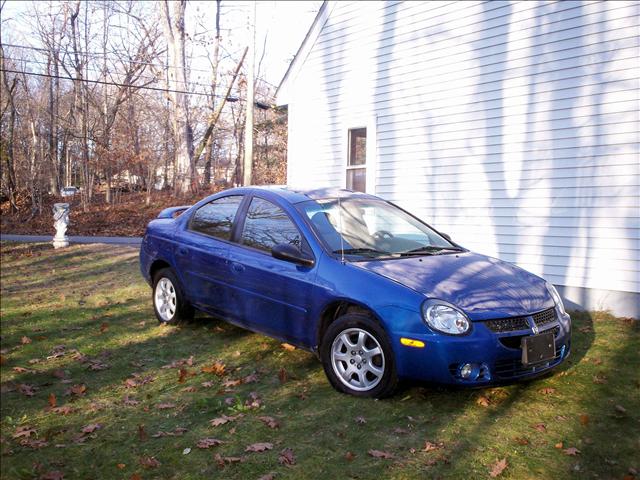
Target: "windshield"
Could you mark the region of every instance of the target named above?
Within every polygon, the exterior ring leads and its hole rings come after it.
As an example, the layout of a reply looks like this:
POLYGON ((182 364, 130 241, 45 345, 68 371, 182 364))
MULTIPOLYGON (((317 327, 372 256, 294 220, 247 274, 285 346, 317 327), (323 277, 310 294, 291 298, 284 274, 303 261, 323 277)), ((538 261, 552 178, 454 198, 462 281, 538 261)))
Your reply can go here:
POLYGON ((330 252, 363 258, 377 258, 448 253, 461 250, 429 227, 395 206, 381 200, 357 198, 340 199, 331 199, 310 201, 297 204, 298 208, 306 215, 316 232, 330 252))

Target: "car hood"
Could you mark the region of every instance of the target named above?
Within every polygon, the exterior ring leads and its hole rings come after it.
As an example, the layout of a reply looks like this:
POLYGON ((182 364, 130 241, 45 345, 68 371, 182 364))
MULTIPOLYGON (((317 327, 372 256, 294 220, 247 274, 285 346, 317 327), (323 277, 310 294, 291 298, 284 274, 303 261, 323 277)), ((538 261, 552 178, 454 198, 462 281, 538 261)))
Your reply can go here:
POLYGON ((524 270, 504 261, 471 252, 418 256, 396 259, 353 262, 354 266, 377 274, 404 285, 429 298, 435 298, 447 301, 462 309, 472 320, 482 320, 527 315, 552 307, 554 303, 546 287, 544 280, 524 270))

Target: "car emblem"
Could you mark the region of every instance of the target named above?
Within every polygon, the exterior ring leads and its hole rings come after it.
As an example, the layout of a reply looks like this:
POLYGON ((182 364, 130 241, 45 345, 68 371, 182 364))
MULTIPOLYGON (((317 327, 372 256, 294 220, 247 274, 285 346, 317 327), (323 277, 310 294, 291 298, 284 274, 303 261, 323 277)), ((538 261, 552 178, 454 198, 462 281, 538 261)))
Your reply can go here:
POLYGON ((539 328, 536 324, 532 317, 527 317, 527 321, 532 330, 533 334, 537 335, 539 332, 539 328))

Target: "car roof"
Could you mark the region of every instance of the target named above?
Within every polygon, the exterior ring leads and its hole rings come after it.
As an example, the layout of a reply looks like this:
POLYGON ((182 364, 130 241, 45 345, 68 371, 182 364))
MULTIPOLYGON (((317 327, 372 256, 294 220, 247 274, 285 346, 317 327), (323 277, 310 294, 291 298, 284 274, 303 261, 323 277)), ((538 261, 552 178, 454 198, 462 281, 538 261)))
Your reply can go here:
POLYGON ((293 204, 311 200, 357 198, 378 198, 371 195, 346 189, 332 188, 308 189, 304 189, 278 185, 264 185, 260 186, 241 187, 233 190, 239 193, 248 193, 252 191, 259 192, 268 192, 281 198, 293 204))

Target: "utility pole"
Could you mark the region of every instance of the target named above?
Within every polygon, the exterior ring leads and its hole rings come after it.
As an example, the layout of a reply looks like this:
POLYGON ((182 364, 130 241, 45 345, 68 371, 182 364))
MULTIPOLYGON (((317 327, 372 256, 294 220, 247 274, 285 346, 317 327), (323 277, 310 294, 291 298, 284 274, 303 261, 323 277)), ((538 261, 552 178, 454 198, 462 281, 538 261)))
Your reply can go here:
POLYGON ((256 1, 249 7, 248 20, 248 32, 249 36, 248 49, 247 97, 246 106, 244 141, 244 157, 243 180, 243 185, 251 185, 252 181, 253 140, 254 110, 255 82, 255 32, 256 10, 256 1))

